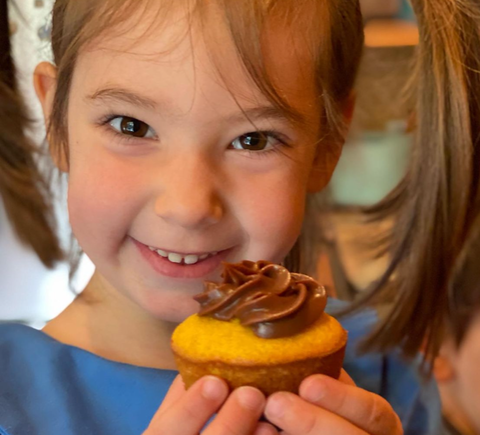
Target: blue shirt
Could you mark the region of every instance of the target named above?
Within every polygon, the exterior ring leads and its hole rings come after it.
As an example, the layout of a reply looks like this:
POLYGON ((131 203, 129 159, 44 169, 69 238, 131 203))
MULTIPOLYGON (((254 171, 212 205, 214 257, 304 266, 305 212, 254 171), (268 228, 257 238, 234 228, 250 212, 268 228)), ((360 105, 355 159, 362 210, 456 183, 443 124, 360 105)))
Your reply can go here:
MULTIPOLYGON (((6 324, 0 326, 0 435, 78 435, 95 434, 140 435, 147 427, 176 375, 174 371, 151 369, 110 361, 78 348, 60 343, 40 331, 22 325, 6 324)), ((406 435, 435 434, 440 418, 438 394, 433 384, 421 384, 414 366, 403 361, 396 354, 359 356, 355 350, 356 344, 376 319, 372 312, 363 312, 342 320, 343 326, 350 332, 344 367, 359 386, 383 395, 392 405, 403 421, 406 435)), ((337 307, 338 301, 330 301, 329 306, 337 307)))

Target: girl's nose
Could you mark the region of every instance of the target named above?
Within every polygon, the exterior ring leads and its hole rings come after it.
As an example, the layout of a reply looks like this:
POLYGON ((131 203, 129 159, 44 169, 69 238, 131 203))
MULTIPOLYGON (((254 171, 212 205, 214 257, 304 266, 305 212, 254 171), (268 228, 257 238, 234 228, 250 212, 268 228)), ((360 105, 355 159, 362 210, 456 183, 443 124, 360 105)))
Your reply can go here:
POLYGON ((202 229, 214 225, 220 221, 224 214, 224 206, 220 197, 218 171, 214 171, 211 166, 199 156, 191 159, 179 159, 176 165, 169 165, 168 174, 162 178, 162 186, 155 202, 155 213, 165 221, 172 225, 190 229, 202 229))

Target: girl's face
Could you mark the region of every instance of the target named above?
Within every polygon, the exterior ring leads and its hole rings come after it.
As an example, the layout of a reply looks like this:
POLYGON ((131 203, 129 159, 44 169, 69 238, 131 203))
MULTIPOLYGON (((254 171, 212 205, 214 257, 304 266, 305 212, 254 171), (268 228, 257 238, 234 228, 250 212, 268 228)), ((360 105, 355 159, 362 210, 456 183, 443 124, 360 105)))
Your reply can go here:
POLYGON ((203 281, 219 278, 222 261, 265 260, 281 262, 295 243, 301 229, 307 190, 319 190, 328 181, 336 159, 326 155, 326 144, 316 143, 321 134, 318 122, 320 118, 310 65, 294 50, 293 43, 280 32, 270 33, 268 40, 268 65, 282 94, 299 113, 303 123, 293 126, 258 90, 245 71, 226 32, 214 20, 215 44, 205 44, 201 32, 192 28, 188 37, 187 20, 180 18, 157 30, 147 30, 140 24, 96 43, 82 52, 78 59, 71 88, 68 115, 69 147, 69 212, 74 233, 82 247, 95 264, 104 283, 122 293, 152 315, 168 321, 180 321, 198 309, 191 296, 201 291, 203 281))

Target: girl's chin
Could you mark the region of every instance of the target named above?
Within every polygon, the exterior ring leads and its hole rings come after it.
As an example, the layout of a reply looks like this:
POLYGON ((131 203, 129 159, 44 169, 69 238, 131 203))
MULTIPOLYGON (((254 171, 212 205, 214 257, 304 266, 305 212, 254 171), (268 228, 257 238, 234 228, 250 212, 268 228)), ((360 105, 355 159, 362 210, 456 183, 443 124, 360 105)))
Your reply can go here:
POLYGON ((183 296, 172 303, 172 301, 165 302, 159 301, 141 304, 141 308, 148 313, 155 319, 164 322, 179 324, 180 323, 190 316, 198 312, 199 306, 197 302, 190 296, 183 296))

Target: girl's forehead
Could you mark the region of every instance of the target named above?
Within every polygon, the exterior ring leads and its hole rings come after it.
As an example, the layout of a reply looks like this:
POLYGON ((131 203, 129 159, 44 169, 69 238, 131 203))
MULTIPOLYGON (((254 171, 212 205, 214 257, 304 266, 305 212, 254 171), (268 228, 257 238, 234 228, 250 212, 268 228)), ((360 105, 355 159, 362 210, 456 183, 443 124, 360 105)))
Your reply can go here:
MULTIPOLYGON (((222 84, 231 95, 240 100, 265 100, 264 96, 248 72, 239 54, 229 28, 218 12, 213 7, 200 19, 196 19, 184 8, 178 7, 171 10, 168 19, 155 13, 135 15, 119 25, 107 30, 89 44, 79 55, 75 75, 74 86, 81 83, 91 91, 107 83, 122 81, 138 85, 164 88, 181 76, 187 81, 186 86, 197 84, 201 81, 222 84)), ((257 45, 262 58, 253 58, 260 66, 264 64, 266 73, 278 91, 292 106, 307 108, 310 113, 317 102, 312 60, 303 48, 299 38, 295 38, 291 32, 286 32, 273 22, 265 30, 257 45)))

